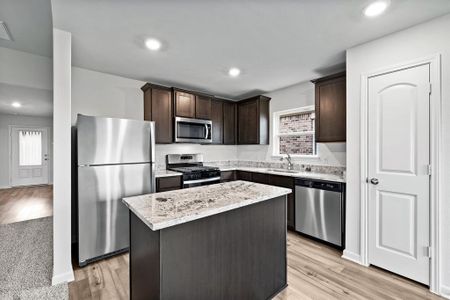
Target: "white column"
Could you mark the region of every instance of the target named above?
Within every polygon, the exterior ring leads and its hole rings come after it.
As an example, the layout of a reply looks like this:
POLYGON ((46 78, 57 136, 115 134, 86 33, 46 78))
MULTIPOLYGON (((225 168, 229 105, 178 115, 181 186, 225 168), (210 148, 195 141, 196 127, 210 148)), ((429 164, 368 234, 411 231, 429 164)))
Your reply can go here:
POLYGON ((73 281, 74 277, 71 260, 71 33, 53 28, 53 102, 54 158, 54 176, 53 199, 53 274, 52 283, 53 285, 63 282, 73 281))

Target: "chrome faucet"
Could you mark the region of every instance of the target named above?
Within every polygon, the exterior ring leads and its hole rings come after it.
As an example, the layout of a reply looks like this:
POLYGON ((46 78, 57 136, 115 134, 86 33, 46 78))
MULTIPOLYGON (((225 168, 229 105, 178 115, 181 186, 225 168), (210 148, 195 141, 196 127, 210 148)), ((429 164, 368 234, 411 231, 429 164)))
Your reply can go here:
POLYGON ((283 161, 283 159, 287 160, 288 164, 288 165, 287 169, 289 170, 293 170, 293 166, 294 168, 292 161, 292 157, 290 156, 291 155, 287 153, 286 155, 288 156, 284 158, 283 157, 279 160, 283 161))

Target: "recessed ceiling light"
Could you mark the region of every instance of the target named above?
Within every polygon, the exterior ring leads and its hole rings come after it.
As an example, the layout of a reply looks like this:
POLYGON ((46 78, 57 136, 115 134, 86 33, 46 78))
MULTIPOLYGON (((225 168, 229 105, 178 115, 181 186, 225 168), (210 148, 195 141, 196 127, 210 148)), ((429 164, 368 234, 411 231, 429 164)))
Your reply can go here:
POLYGON ((388 7, 390 3, 390 1, 386 0, 378 1, 373 2, 367 6, 364 10, 364 15, 368 17, 375 17, 381 15, 388 7))
POLYGON ((16 108, 20 108, 22 106, 21 103, 17 102, 13 102, 11 105, 16 108))
POLYGON ((162 44, 159 40, 152 38, 150 38, 145 41, 145 43, 146 47, 150 50, 155 51, 159 50, 161 48, 162 44))
POLYGON ((228 73, 231 77, 235 77, 239 76, 241 72, 240 69, 233 67, 234 68, 230 68, 228 72, 228 73))

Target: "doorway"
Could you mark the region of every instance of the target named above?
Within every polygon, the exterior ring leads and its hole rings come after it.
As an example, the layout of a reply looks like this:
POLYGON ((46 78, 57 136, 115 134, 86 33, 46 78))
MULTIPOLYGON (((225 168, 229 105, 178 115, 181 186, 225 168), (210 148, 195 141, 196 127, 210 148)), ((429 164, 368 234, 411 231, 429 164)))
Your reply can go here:
POLYGON ((388 270, 424 284, 430 284, 430 133, 430 64, 424 64, 378 75, 368 78, 368 228, 368 263, 388 270))
POLYGON ((48 153, 49 147, 48 128, 36 127, 10 127, 11 162, 10 174, 11 182, 11 186, 41 185, 49 183, 49 155, 48 153))

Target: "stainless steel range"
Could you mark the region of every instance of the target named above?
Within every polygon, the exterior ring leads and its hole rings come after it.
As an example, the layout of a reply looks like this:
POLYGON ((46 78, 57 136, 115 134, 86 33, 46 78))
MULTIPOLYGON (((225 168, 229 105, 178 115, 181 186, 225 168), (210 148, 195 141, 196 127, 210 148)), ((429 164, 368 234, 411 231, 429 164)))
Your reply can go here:
POLYGON ((183 188, 187 188, 191 187, 204 185, 216 183, 220 183, 220 171, 218 167, 213 167, 203 166, 203 154, 168 154, 166 157, 166 169, 173 171, 183 173, 183 188))

